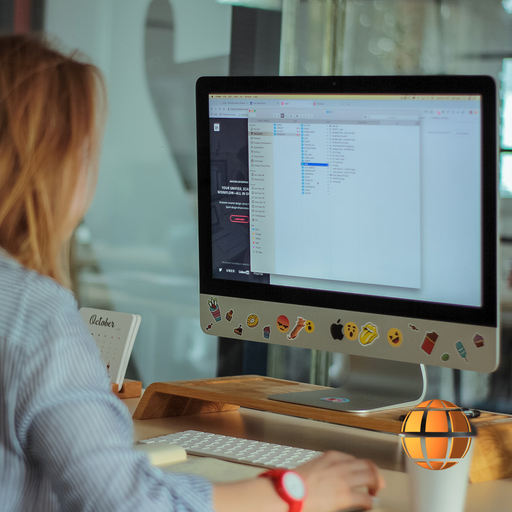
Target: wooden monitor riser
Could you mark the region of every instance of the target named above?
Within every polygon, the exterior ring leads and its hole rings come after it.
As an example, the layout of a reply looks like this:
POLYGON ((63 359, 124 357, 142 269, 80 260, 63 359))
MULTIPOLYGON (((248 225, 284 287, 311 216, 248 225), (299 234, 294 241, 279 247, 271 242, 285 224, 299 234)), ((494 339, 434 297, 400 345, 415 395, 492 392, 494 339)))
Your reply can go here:
MULTIPOLYGON (((399 418, 402 414, 406 414, 410 409, 395 409, 364 414, 337 411, 270 400, 269 395, 281 393, 319 390, 321 386, 252 375, 169 382, 156 382, 147 387, 132 418, 138 420, 160 418, 236 410, 241 407, 277 413, 376 431, 397 434, 401 431, 402 422, 399 418)), ((478 433, 476 440, 470 474, 470 481, 477 482, 512 477, 512 416, 483 411, 481 417, 471 420, 472 427, 476 428, 478 433)))

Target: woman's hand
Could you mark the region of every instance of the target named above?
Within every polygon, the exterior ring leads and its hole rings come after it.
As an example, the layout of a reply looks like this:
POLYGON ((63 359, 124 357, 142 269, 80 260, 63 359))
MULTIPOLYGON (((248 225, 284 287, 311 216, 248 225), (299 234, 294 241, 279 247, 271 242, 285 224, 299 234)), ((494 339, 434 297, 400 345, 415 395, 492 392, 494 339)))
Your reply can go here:
POLYGON ((308 494, 304 505, 303 512, 332 512, 349 508, 360 508, 369 509, 373 506, 371 497, 376 495, 379 490, 384 487, 384 481, 379 474, 376 466, 372 461, 359 459, 345 453, 329 451, 299 467, 294 470, 301 475, 306 483, 308 494))
MULTIPOLYGON (((362 508, 369 509, 373 506, 371 497, 376 495, 379 489, 384 488, 384 482, 373 462, 356 458, 350 455, 333 451, 329 451, 294 470, 303 477, 307 487, 307 495, 302 512, 336 512, 349 508, 362 508)), ((216 512, 263 512, 285 512, 289 506, 278 496, 270 480, 263 478, 252 479, 228 484, 214 485, 214 504, 216 512)))

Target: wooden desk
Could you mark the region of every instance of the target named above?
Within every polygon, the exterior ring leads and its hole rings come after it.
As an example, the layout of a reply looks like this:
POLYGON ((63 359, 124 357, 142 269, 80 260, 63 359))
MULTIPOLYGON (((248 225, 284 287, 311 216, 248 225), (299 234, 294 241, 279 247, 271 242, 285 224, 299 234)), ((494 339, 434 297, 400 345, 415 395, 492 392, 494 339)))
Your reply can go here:
MULTIPOLYGON (((318 450, 334 449, 350 453, 358 457, 369 458, 379 466, 386 481, 386 488, 379 494, 380 504, 374 512, 409 512, 407 492, 407 476, 404 472, 404 455, 399 438, 395 435, 375 432, 261 411, 241 408, 236 411, 144 420, 134 420, 135 432, 135 441, 146 438, 189 429, 203 430, 209 432, 289 445, 318 450)), ((487 511, 498 512, 509 511, 512 498, 512 479, 506 479, 470 484, 466 508, 467 512, 487 511)), ((123 400, 133 414, 139 399, 123 400)))

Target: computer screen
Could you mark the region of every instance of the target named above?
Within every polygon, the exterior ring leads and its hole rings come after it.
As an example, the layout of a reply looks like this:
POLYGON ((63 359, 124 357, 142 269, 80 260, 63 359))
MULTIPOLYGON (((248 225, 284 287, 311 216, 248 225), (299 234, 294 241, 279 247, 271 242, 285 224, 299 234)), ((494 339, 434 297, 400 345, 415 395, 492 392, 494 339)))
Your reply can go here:
POLYGON ((497 238, 496 97, 494 80, 479 76, 393 77, 202 77, 197 84, 198 199, 199 203, 201 325, 206 334, 338 352, 371 358, 489 372, 498 365, 497 238))

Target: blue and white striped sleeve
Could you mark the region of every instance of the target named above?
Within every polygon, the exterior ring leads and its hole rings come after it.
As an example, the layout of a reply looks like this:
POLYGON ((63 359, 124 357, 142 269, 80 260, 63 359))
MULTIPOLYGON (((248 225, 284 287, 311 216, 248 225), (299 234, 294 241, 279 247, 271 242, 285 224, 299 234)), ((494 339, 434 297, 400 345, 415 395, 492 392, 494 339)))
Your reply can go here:
POLYGON ((70 298, 59 302, 52 307, 55 313, 44 326, 40 343, 27 345, 19 362, 23 366, 21 382, 18 392, 15 422, 17 435, 21 448, 32 463, 40 466, 42 473, 48 476, 63 510, 106 512, 124 511, 209 512, 213 511, 211 483, 194 476, 168 474, 150 465, 145 455, 132 449, 132 421, 125 406, 111 392, 107 373, 99 357, 99 351, 82 321, 74 303, 70 298))

